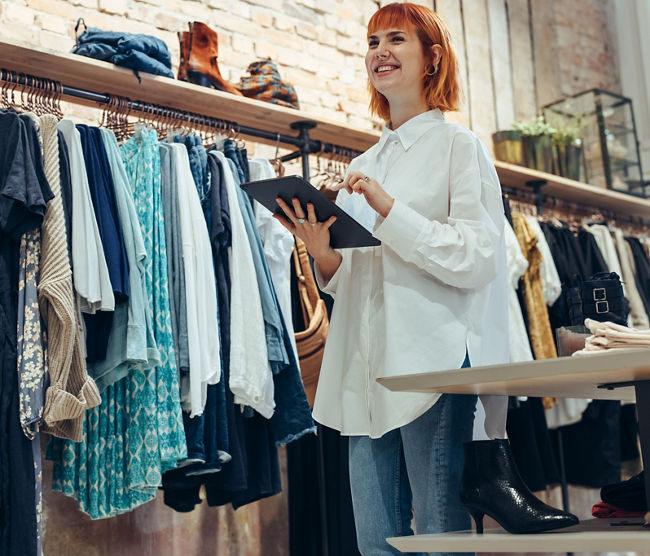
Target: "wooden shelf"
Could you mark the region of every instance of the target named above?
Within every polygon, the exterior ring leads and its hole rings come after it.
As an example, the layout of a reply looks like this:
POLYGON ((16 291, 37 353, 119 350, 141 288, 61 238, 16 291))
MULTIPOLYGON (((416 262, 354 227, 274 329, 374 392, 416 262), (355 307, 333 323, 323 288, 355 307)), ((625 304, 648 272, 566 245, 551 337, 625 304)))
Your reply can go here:
MULTIPOLYGON (((243 126, 248 126, 272 132, 295 136, 296 132, 290 128, 292 123, 304 120, 316 121, 317 127, 310 131, 310 138, 363 152, 378 141, 380 133, 352 127, 307 113, 252 99, 237 96, 173 79, 141 73, 141 84, 131 70, 82 56, 4 42, 0 40, 0 68, 57 80, 65 85, 104 94, 111 93, 135 100, 157 104, 235 122, 243 126)), ((650 201, 515 165, 494 161, 502 185, 510 187, 530 190, 526 181, 542 179, 548 181, 543 190, 548 195, 560 199, 650 220, 650 201)), ((97 107, 97 103, 70 97, 65 100, 97 107)), ((269 142, 256 137, 256 141, 269 142)))
MULTIPOLYGON (((290 127, 291 123, 306 120, 317 121, 317 127, 309 132, 311 138, 347 148, 364 151, 378 141, 379 135, 300 111, 199 86, 177 80, 140 72, 141 84, 131 70, 87 57, 41 49, 0 41, 0 68, 56 80, 65 85, 104 94, 111 93, 135 100, 157 104, 235 122, 242 125, 288 135, 296 136, 297 132, 290 127)), ((96 103, 71 98, 74 102, 98 107, 96 103)))
POLYGON ((604 399, 634 401, 635 395, 633 386, 609 390, 596 387, 601 384, 645 380, 650 380, 650 349, 635 349, 631 350, 620 350, 585 356, 567 357, 553 359, 423 373, 376 379, 379 383, 394 391, 432 392, 466 394, 488 394, 522 396, 543 396, 604 399))
POLYGON ((598 519, 586 520, 575 526, 560 530, 539 534, 526 534, 518 535, 510 534, 501 529, 486 530, 482 536, 470 531, 392 538, 386 540, 393 546, 403 552, 498 552, 515 553, 538 552, 621 552, 628 551, 640 554, 650 554, 650 530, 641 529, 637 526, 611 526, 616 522, 626 522, 642 523, 644 518, 630 518, 626 519, 598 519))
POLYGON ((501 182, 503 186, 532 191, 531 187, 527 186, 526 182, 534 180, 543 180, 547 182, 542 189, 543 194, 570 202, 591 207, 605 209, 621 214, 644 218, 647 222, 650 218, 650 200, 645 199, 595 186, 539 171, 495 160, 495 166, 501 182))

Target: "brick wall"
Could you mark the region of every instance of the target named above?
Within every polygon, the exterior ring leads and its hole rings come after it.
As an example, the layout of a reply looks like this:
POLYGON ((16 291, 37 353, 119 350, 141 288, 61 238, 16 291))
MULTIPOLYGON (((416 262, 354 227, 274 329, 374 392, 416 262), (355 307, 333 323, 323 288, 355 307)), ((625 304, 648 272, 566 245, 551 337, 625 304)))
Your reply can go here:
MULTIPOLYGON (((155 35, 166 42, 171 52, 175 72, 178 64, 179 50, 176 32, 185 29, 189 20, 202 20, 220 33, 220 67, 226 79, 236 83, 250 62, 266 56, 277 61, 282 77, 295 85, 303 109, 307 112, 366 129, 374 127, 367 110, 366 78, 363 58, 365 51, 365 26, 369 17, 383 0, 70 0, 0 0, 0 32, 4 39, 67 52, 74 44, 74 25, 77 17, 83 17, 89 26, 155 35)), ((424 0, 420 3, 438 10, 448 20, 460 58, 466 99, 462 112, 450 118, 471 127, 490 145, 489 135, 496 129, 509 126, 513 119, 532 116, 540 105, 584 89, 599 86, 619 91, 619 73, 615 62, 609 0, 424 0)))

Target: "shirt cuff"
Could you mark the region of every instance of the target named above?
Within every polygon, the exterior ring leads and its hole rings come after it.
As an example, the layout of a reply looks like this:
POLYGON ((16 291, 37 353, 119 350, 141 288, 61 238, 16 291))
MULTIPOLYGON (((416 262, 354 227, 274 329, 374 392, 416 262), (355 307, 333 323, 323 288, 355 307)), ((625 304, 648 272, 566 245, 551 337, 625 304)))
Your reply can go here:
POLYGON ((322 274, 318 265, 314 263, 314 274, 317 284, 321 291, 328 294, 334 298, 341 274, 344 262, 342 257, 341 262, 332 277, 328 281, 322 274))
POLYGON ((384 218, 380 216, 377 220, 373 232, 373 236, 389 246, 396 252, 407 254, 412 253, 416 251, 420 235, 430 221, 420 214, 403 203, 396 199, 388 215, 384 218))

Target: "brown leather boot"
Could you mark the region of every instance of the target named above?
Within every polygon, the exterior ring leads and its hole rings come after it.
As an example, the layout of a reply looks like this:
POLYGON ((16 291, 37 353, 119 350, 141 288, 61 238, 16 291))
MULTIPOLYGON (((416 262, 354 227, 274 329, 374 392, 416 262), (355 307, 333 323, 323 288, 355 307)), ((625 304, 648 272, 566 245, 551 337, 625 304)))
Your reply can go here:
POLYGON ((178 33, 181 53, 178 75, 178 79, 187 81, 204 86, 242 96, 241 92, 231 85, 222 77, 217 63, 218 55, 218 34, 204 23, 192 21, 189 25, 189 32, 178 33))

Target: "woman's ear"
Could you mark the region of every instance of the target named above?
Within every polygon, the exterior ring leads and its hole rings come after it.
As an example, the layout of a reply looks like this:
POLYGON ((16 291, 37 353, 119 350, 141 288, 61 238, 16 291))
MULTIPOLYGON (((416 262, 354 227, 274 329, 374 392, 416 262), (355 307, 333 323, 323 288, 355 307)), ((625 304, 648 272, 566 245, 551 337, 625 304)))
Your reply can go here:
POLYGON ((442 56, 442 49, 441 45, 437 44, 435 44, 431 46, 431 61, 433 66, 438 67, 442 56))

